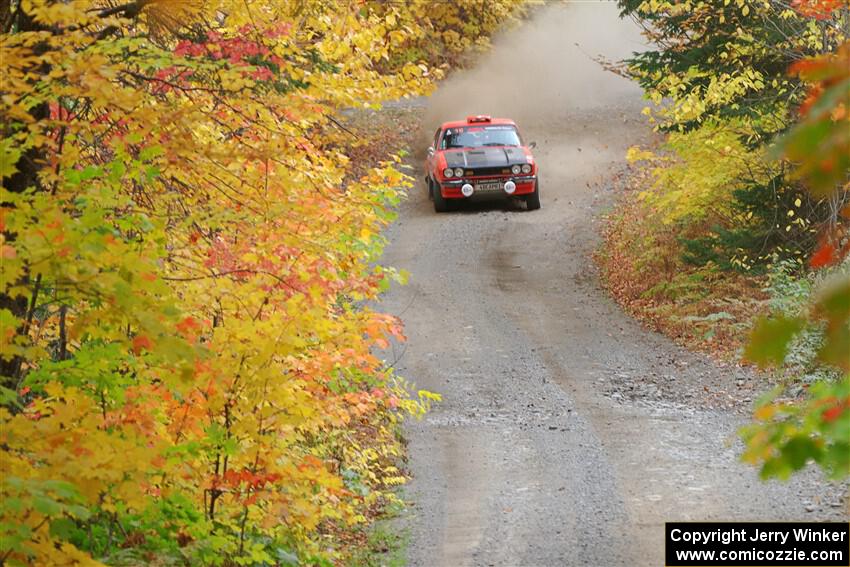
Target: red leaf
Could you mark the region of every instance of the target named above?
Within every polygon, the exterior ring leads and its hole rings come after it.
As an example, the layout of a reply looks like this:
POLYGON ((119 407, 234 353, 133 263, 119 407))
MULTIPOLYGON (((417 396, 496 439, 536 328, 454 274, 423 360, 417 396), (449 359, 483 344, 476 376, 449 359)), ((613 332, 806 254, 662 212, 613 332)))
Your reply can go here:
POLYGON ((185 338, 189 338, 193 335, 195 331, 199 330, 201 327, 197 320, 190 316, 183 319, 183 320, 176 324, 176 328, 185 338))
POLYGON ((830 423, 836 420, 846 412, 850 411, 850 400, 845 400, 843 403, 839 402, 822 413, 822 418, 825 423, 830 423))
POLYGON ((149 350, 152 348, 153 344, 152 340, 148 337, 144 335, 139 335, 133 338, 132 345, 132 350, 135 354, 139 354, 143 350, 149 350))
POLYGON ((810 260, 810 265, 816 269, 822 268, 830 265, 834 263, 836 259, 835 250, 834 246, 829 241, 825 241, 812 256, 810 260))

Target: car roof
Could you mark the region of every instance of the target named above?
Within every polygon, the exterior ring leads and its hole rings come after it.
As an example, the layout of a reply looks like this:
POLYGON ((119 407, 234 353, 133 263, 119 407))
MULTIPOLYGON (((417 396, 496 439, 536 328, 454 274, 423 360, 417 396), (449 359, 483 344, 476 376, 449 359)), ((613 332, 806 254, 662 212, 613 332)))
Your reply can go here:
POLYGON ((474 122, 469 122, 468 119, 445 122, 441 125, 441 129, 452 128, 475 125, 475 126, 498 125, 511 125, 516 126, 515 122, 512 120, 504 118, 492 118, 488 121, 474 122))

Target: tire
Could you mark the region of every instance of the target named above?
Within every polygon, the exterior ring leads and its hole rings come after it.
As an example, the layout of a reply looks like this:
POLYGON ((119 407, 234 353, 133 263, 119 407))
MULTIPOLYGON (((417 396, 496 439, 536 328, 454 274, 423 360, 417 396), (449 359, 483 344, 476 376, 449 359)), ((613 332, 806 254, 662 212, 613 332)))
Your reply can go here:
POLYGON ((439 186, 431 181, 430 186, 430 191, 433 197, 434 208, 435 212, 440 213, 449 211, 449 204, 447 200, 442 196, 439 186))
POLYGON ((541 207, 539 192, 539 188, 538 181, 535 181, 535 189, 533 193, 526 196, 525 199, 528 211, 541 209, 541 207))
POLYGON ((425 178, 427 190, 428 192, 428 199, 432 201, 433 201, 433 185, 430 178, 426 176, 425 178))

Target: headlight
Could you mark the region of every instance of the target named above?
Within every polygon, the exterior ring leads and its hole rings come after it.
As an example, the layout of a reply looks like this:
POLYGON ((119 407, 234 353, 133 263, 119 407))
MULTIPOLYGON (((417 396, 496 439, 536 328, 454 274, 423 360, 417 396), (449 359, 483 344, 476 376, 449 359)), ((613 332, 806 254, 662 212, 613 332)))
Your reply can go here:
POLYGON ((515 175, 519 174, 521 172, 521 168, 520 165, 513 165, 511 169, 512 173, 515 175))
POLYGON ((462 177, 464 173, 464 170, 461 168, 458 168, 454 169, 454 175, 457 177, 462 177))
POLYGON ((528 174, 529 173, 530 173, 532 168, 530 164, 525 164, 521 166, 522 173, 528 174))
POLYGON ((451 168, 447 168, 443 170, 443 176, 447 178, 451 178, 453 176, 454 170, 451 168))

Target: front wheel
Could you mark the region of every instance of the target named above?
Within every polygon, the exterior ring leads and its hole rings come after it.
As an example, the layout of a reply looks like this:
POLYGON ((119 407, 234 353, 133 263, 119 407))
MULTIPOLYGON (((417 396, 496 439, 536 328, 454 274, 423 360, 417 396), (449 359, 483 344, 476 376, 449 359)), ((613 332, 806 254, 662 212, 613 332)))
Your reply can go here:
POLYGON ((535 189, 533 193, 526 196, 525 199, 527 207, 527 210, 538 210, 541 206, 539 192, 539 188, 538 181, 535 180, 535 189))
POLYGON ((432 181, 430 185, 431 189, 431 193, 433 198, 434 210, 438 213, 447 212, 449 209, 449 204, 447 200, 442 196, 440 186, 432 181))

